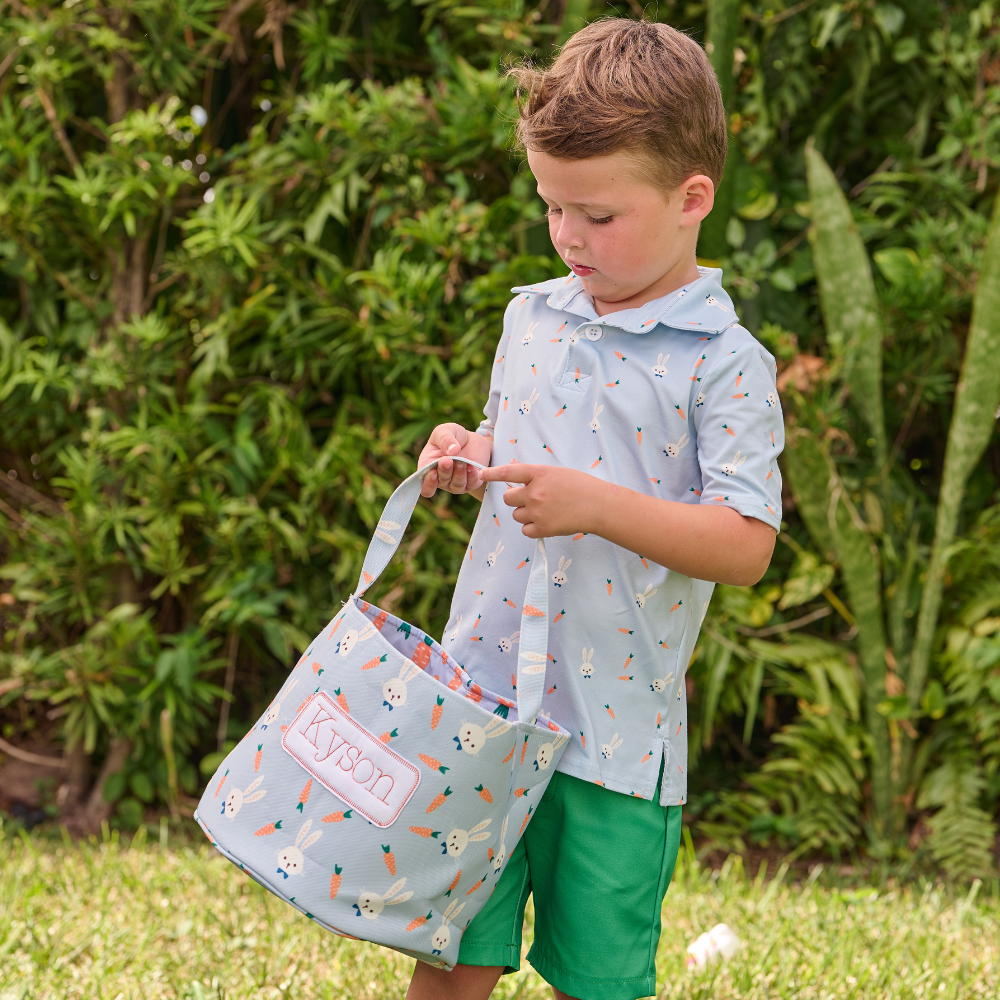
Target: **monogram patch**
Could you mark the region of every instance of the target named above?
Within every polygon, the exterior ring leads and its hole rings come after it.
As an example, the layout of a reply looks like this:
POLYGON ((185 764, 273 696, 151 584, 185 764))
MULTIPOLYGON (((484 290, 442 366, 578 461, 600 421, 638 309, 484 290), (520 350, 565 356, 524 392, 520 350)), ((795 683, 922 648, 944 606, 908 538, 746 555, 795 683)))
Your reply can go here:
POLYGON ((323 691, 309 699, 284 733, 281 745, 295 760, 327 789, 374 824, 383 828, 391 826, 419 785, 420 773, 416 766, 390 749, 375 736, 352 718, 323 691))

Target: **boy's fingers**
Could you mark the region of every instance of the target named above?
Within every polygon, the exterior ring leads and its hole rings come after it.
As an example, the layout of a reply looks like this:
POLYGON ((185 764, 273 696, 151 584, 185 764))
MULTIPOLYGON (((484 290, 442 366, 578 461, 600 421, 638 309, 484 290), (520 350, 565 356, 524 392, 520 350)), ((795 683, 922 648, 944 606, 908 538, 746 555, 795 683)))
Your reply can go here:
POLYGON ((495 481, 505 481, 526 484, 532 480, 534 473, 531 466, 519 463, 512 465, 506 465, 486 468, 479 473, 481 479, 486 482, 495 481))
POLYGON ((522 487, 517 487, 506 490, 503 494, 502 499, 505 504, 512 507, 523 507, 527 501, 527 491, 522 487))
POLYGON ((438 478, 436 470, 432 470, 425 475, 422 481, 420 490, 421 496, 428 498, 432 497, 438 487, 438 478))

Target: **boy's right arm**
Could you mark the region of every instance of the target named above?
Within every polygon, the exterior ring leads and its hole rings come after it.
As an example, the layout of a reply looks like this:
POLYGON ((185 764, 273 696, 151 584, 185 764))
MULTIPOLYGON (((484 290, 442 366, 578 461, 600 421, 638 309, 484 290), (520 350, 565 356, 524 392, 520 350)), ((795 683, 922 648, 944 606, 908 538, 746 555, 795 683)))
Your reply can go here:
POLYGON ((456 423, 444 423, 436 426, 419 456, 418 469, 436 459, 443 459, 436 468, 425 475, 421 488, 421 496, 432 497, 438 488, 457 494, 469 492, 481 500, 485 489, 476 469, 463 463, 456 463, 450 460, 457 456, 467 458, 484 466, 489 466, 492 453, 492 440, 456 423))

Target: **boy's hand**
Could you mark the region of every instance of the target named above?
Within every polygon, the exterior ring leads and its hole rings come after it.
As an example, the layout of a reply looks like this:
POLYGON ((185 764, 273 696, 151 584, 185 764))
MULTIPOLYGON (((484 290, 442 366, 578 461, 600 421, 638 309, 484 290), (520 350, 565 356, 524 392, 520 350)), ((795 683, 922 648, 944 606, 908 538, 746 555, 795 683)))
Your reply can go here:
POLYGON ((603 492, 609 485, 586 473, 567 468, 518 463, 486 469, 479 477, 485 482, 497 481, 525 485, 511 487, 503 495, 504 503, 515 508, 512 514, 514 520, 524 525, 522 532, 526 537, 539 538, 573 534, 583 531, 593 531, 593 515, 603 492))
POLYGON ((444 423, 435 427, 427 443, 421 451, 418 461, 418 469, 435 459, 443 458, 435 470, 431 470, 424 478, 421 487, 421 496, 432 497, 438 488, 457 494, 471 492, 481 487, 482 483, 477 470, 463 463, 456 463, 450 460, 457 455, 488 466, 492 452, 492 442, 485 437, 469 430, 456 423, 444 423))

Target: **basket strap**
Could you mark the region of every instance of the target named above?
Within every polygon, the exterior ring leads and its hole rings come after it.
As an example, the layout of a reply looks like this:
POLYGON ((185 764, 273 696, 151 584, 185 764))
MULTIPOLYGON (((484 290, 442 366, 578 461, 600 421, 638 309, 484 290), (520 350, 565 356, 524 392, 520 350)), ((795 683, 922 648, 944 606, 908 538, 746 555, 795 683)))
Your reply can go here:
MULTIPOLYGON (((528 581, 521 618, 517 675, 517 699, 519 720, 534 723, 540 710, 544 690, 548 643, 548 573, 544 542, 539 538, 528 581)), ((423 477, 437 465, 439 460, 435 460, 411 475, 400 484, 388 500, 375 530, 365 558, 355 595, 360 597, 376 581, 395 554, 420 496, 423 477)), ((469 459, 456 456, 451 459, 481 469, 485 467, 469 459)))

